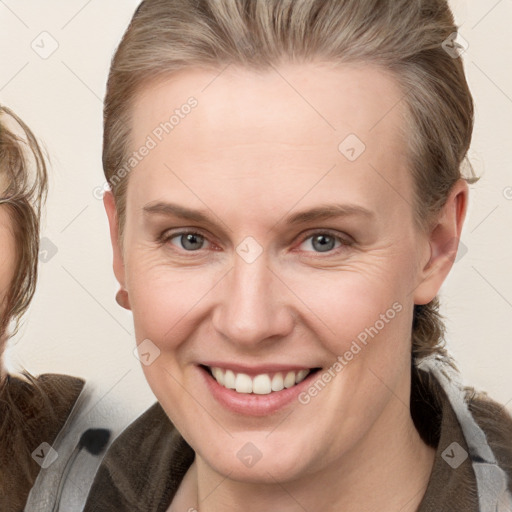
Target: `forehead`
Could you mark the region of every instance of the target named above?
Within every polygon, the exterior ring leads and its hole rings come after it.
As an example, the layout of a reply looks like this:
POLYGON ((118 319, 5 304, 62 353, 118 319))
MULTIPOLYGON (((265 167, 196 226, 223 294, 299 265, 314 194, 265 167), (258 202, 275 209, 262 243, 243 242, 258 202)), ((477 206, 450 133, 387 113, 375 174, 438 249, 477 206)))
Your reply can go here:
POLYGON ((407 171, 406 147, 403 135, 405 106, 401 89, 394 78, 375 66, 310 64, 286 64, 261 72, 232 66, 214 71, 197 69, 184 70, 160 82, 148 84, 138 96, 134 105, 132 123, 131 150, 136 152, 150 141, 151 148, 137 164, 129 179, 138 185, 128 187, 129 195, 160 194, 164 188, 175 189, 177 175, 187 177, 188 183, 195 190, 206 181, 223 182, 239 192, 240 197, 268 197, 270 209, 277 196, 268 195, 270 187, 281 192, 281 198, 300 180, 313 182, 335 168, 309 196, 313 200, 316 192, 321 196, 336 186, 341 196, 346 193, 367 203, 384 202, 394 195, 410 195, 410 175, 407 171))
MULTIPOLYGON (((390 129, 400 127, 404 111, 403 94, 396 80, 382 69, 375 66, 356 64, 337 65, 325 63, 309 63, 305 64, 285 64, 262 71, 232 66, 216 70, 190 69, 182 70, 163 80, 148 83, 139 94, 135 103, 134 113, 137 120, 133 141, 140 135, 152 133, 159 123, 167 121, 175 111, 184 106, 190 97, 197 98, 198 104, 186 124, 202 139, 190 142, 199 150, 206 138, 216 138, 217 143, 222 142, 220 135, 230 133, 230 142, 241 142, 254 135, 254 129, 262 129, 271 136, 278 132, 282 141, 293 140, 300 132, 336 140, 346 132, 352 131, 361 136, 371 133, 375 136, 389 134, 390 129), (293 132, 280 133, 280 127, 296 120, 303 121, 293 132), (212 122, 216 123, 214 132, 210 128, 212 122)), ((173 132, 173 138, 179 138, 181 129, 173 132)))

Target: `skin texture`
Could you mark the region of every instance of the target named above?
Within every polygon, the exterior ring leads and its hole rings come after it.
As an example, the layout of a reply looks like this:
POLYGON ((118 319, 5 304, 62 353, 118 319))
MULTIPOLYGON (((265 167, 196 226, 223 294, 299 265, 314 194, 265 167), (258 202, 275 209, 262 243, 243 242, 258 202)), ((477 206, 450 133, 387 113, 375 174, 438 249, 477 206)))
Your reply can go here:
POLYGON ((149 338, 161 353, 151 365, 143 367, 148 383, 168 415, 198 455, 169 510, 276 510, 413 511, 421 501, 432 467, 434 451, 421 441, 410 418, 410 341, 413 306, 433 300, 452 265, 466 210, 468 189, 463 179, 456 183, 432 233, 419 233, 413 223, 413 188, 400 129, 403 123, 401 93, 394 80, 375 67, 315 64, 287 65, 262 73, 231 67, 223 71, 187 70, 159 83, 148 84, 134 104, 131 149, 140 148, 158 125, 193 95, 199 104, 143 158, 129 176, 126 223, 123 244, 119 244, 114 197, 108 192, 104 198, 114 249, 114 272, 125 292, 123 304, 133 312, 137 344, 149 338), (328 369, 359 335, 396 303, 403 307, 307 406, 296 401, 278 412, 261 417, 249 417, 226 410, 210 395, 197 364, 214 360, 248 365, 285 364, 328 369), (349 216, 288 225, 287 217, 302 210, 333 203, 359 205, 373 212, 372 218, 349 216), (167 201, 203 211, 212 218, 212 224, 169 216, 143 213, 145 206, 167 201), (352 132, 365 142, 366 150, 354 161, 349 161, 337 147, 352 132), (235 249, 250 235, 264 251, 253 263, 247 263, 235 249), (236 454, 248 442, 261 452, 261 459, 251 468, 242 464, 236 454), (195 251, 187 250, 177 232, 184 227, 202 235, 195 251), (313 244, 312 235, 326 232, 340 239, 326 253, 313 244))
MULTIPOLYGON (((16 253, 15 242, 12 230, 12 222, 6 205, 0 205, 0 256, 2 263, 0 266, 0 315, 3 315, 5 310, 5 298, 13 278, 16 264, 16 253)), ((5 340, 0 338, 0 347, 4 346, 5 340)), ((3 377, 1 365, 0 366, 0 382, 3 377)), ((0 361, 2 356, 0 352, 0 361)))

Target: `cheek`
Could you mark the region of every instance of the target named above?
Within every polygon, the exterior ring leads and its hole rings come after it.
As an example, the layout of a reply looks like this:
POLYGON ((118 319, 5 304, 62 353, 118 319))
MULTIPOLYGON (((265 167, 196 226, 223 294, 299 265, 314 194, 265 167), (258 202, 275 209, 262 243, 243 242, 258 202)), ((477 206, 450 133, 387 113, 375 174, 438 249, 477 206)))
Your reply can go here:
MULTIPOLYGON (((13 236, 8 232, 0 232, 0 258, 2 262, 0 266, 0 316, 4 311, 6 298, 13 281, 16 267, 16 260, 13 236)), ((5 231, 1 225, 0 230, 5 231)))
POLYGON ((168 350, 176 346, 189 334, 191 319, 197 319, 202 307, 208 302, 208 295, 214 288, 217 279, 211 270, 203 269, 180 269, 166 265, 141 261, 127 267, 130 303, 132 309, 137 340, 150 339, 163 350, 168 350))
MULTIPOLYGON (((386 330, 389 331, 387 319, 394 319, 397 303, 403 306, 406 298, 407 283, 404 283, 404 272, 398 272, 389 265, 377 264, 348 267, 338 271, 315 269, 294 265, 276 270, 286 287, 276 281, 275 285, 282 289, 283 304, 301 313, 302 321, 318 334, 333 341, 332 352, 337 353, 345 350, 353 339, 378 322, 377 328, 382 324, 381 315, 385 315, 386 330)), ((214 303, 222 300, 220 296, 222 285, 217 288, 226 269, 205 264, 201 267, 179 268, 146 258, 139 254, 126 263, 130 299, 138 342, 146 338, 151 339, 154 343, 170 348, 182 341, 214 303)))
MULTIPOLYGON (((10 272, 7 271, 10 270, 3 265, 0 268, 0 315, 3 311, 3 307, 10 281, 10 272)), ((3 257, 3 254, 0 256, 3 257)))
POLYGON ((325 339, 329 340, 331 352, 339 354, 349 349, 351 342, 355 339, 365 340, 369 336, 368 329, 375 335, 375 325, 380 335, 398 329, 401 324, 400 313, 404 308, 407 301, 408 285, 404 280, 404 274, 388 265, 358 265, 338 271, 315 271, 288 273, 284 279, 304 306, 300 309, 304 310, 303 320, 311 325, 312 329, 325 333, 325 339))

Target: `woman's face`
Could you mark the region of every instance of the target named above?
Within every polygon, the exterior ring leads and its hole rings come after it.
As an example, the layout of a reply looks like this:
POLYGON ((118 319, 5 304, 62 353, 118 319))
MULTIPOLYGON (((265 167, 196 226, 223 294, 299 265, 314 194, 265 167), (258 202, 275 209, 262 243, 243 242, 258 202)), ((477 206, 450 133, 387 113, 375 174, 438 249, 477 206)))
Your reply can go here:
MULTIPOLYGON (((131 151, 136 151, 129 176, 123 252, 115 248, 115 273, 127 290, 145 375, 157 399, 203 463, 223 474, 246 481, 291 480, 329 466, 364 443, 367 450, 378 447, 383 435, 395 436, 397 424, 410 423, 409 398, 411 321, 414 303, 427 303, 434 297, 443 279, 425 270, 431 255, 429 240, 413 226, 413 186, 400 130, 404 105, 402 94, 394 81, 376 68, 309 65, 281 65, 277 70, 261 73, 230 67, 221 72, 186 70, 166 81, 148 86, 138 97, 134 108, 131 151)), ((116 229, 112 198, 109 194, 105 200, 114 238, 116 229)))

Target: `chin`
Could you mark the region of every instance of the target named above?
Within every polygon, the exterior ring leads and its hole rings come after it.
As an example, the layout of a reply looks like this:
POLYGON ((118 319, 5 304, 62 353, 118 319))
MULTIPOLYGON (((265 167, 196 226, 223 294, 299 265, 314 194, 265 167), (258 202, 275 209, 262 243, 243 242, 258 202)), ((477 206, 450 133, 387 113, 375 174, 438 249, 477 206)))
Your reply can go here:
POLYGON ((306 439, 298 441, 299 445, 293 444, 286 444, 286 439, 297 439, 291 434, 281 433, 274 438, 265 440, 268 432, 263 433, 238 435, 228 442, 212 446, 198 444, 196 452, 204 463, 218 473, 237 481, 249 483, 271 483, 297 480, 303 476, 318 469, 318 465, 309 457, 310 453, 305 453, 304 446, 310 445, 306 439))
POLYGON ((254 484, 274 484, 277 482, 283 482, 296 480, 306 473, 306 463, 303 459, 298 466, 296 461, 288 460, 283 460, 279 453, 275 453, 271 457, 263 455, 261 459, 254 463, 254 465, 246 465, 241 462, 230 457, 224 458, 220 460, 217 458, 203 459, 204 463, 210 467, 216 472, 235 481, 254 484))

